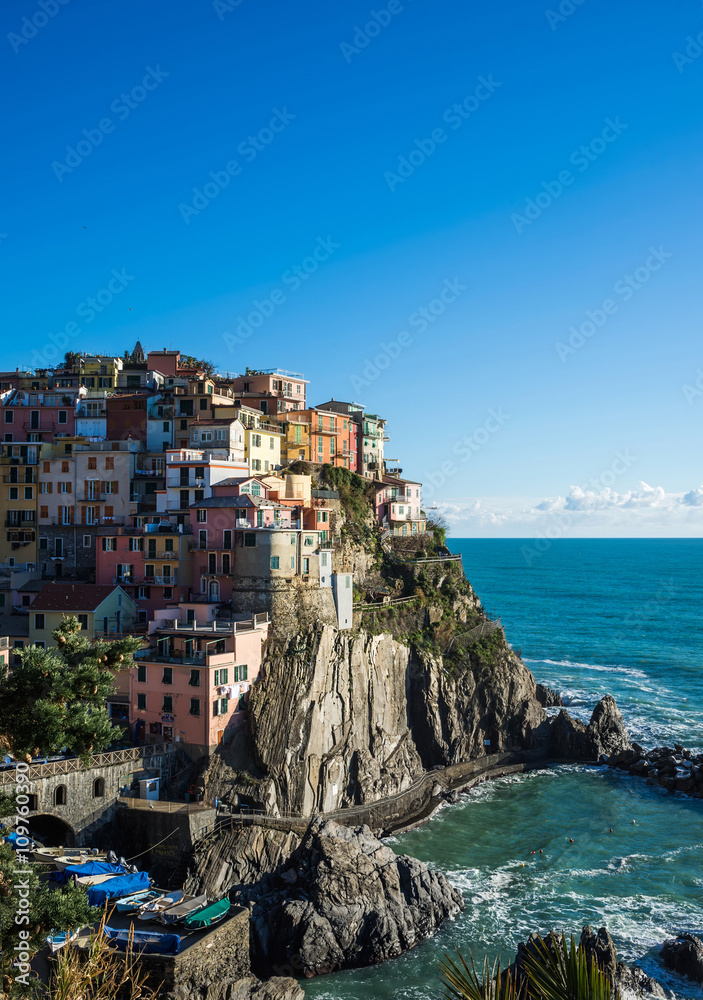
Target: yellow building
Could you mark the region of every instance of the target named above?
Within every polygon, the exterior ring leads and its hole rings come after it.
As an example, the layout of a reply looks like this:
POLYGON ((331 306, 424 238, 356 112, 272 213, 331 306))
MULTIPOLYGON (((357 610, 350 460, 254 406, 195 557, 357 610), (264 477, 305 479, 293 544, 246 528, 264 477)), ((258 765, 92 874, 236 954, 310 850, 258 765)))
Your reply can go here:
POLYGON ((246 406, 216 406, 214 409, 217 419, 237 417, 244 427, 245 442, 245 458, 248 464, 250 474, 257 475, 276 471, 282 467, 282 441, 284 436, 282 427, 260 411, 246 406))
POLYGON ((32 605, 29 614, 29 644, 43 644, 46 648, 55 646, 52 634, 61 624, 65 615, 76 615, 87 639, 113 639, 134 633, 136 624, 137 612, 135 601, 119 586, 90 584, 50 583, 44 586, 32 605))
POLYGON ((114 389, 117 384, 117 377, 123 366, 123 359, 109 356, 83 356, 77 364, 81 374, 81 384, 89 389, 114 389))
POLYGON ((38 445, 17 442, 1 444, 0 463, 1 476, 0 489, 0 511, 4 525, 0 537, 0 563, 9 566, 19 566, 30 562, 34 568, 37 558, 37 475, 38 445))
POLYGON ((283 433, 281 451, 282 465, 289 465, 296 461, 311 461, 310 449, 311 445, 311 423, 299 417, 298 419, 294 413, 290 412, 285 414, 281 414, 278 422, 283 433))

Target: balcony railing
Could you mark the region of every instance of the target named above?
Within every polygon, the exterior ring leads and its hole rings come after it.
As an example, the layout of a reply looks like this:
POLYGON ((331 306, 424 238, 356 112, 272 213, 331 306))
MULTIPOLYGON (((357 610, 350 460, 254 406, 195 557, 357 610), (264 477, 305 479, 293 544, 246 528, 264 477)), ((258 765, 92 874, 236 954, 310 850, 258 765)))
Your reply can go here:
POLYGON ((102 526, 105 527, 120 526, 124 525, 125 521, 124 517, 106 517, 94 518, 93 520, 84 522, 78 520, 66 521, 58 517, 51 517, 48 523, 58 526, 86 528, 102 526))
POLYGON ((140 553, 144 561, 178 561, 179 557, 178 551, 168 550, 151 551, 147 550, 140 553))
POLYGON ((5 527, 12 528, 18 530, 26 529, 27 530, 32 530, 35 526, 34 513, 32 510, 32 518, 18 520, 10 517, 5 518, 5 527))
POLYGON ((167 478, 166 486, 170 488, 179 488, 184 489, 201 488, 205 488, 205 478, 200 478, 190 477, 187 481, 181 480, 180 477, 175 477, 171 476, 167 478))
POLYGON ((32 421, 26 421, 22 424, 24 429, 34 431, 40 433, 44 432, 48 433, 53 432, 56 428, 56 423, 49 421, 43 421, 39 423, 36 423, 32 421))
POLYGON ((156 619, 156 631, 170 631, 193 632, 199 634, 233 635, 239 632, 251 631, 269 622, 269 616, 268 612, 254 614, 253 618, 237 622, 213 620, 209 621, 189 621, 181 619, 156 619))
POLYGON ((142 583, 147 586, 152 585, 172 586, 177 585, 179 575, 175 574, 172 576, 164 576, 160 575, 148 576, 144 576, 142 583))
POLYGON ((31 475, 30 479, 18 479, 18 471, 15 472, 14 477, 11 473, 3 475, 2 480, 4 483, 8 483, 12 485, 32 485, 35 481, 33 474, 33 469, 29 469, 25 470, 25 476, 28 471, 31 475))

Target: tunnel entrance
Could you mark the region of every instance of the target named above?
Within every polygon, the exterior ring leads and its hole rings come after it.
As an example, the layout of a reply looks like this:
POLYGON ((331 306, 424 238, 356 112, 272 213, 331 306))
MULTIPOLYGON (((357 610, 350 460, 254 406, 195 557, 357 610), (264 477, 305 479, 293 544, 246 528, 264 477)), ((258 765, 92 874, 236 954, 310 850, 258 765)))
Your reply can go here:
POLYGON ((29 818, 27 824, 31 836, 45 846, 61 846, 70 847, 74 846, 75 839, 74 832, 69 825, 57 817, 50 815, 40 815, 29 818))

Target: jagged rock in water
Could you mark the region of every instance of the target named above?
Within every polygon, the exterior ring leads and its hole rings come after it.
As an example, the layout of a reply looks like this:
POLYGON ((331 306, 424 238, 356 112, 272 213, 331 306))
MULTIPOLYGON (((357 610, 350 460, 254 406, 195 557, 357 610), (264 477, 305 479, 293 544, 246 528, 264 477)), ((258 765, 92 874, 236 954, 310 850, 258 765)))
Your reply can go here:
MULTIPOLYGON (((606 927, 601 927, 596 933, 587 925, 583 927, 579 943, 589 959, 594 958, 598 966, 609 979, 613 998, 628 995, 665 998, 671 995, 654 979, 648 976, 636 965, 630 966, 622 961, 618 962, 614 943, 606 927)), ((525 981, 524 966, 526 954, 535 952, 538 939, 540 936, 553 956, 556 947, 563 953, 560 933, 553 935, 546 931, 543 935, 531 934, 527 942, 519 944, 516 959, 510 969, 513 976, 517 976, 519 982, 525 981)), ((570 937, 567 933, 567 948, 570 948, 570 937)))
POLYGON ((349 828, 330 822, 314 821, 298 850, 273 874, 266 875, 258 884, 241 889, 235 896, 237 902, 251 907, 251 945, 254 968, 284 974, 298 973, 309 977, 343 968, 375 964, 400 955, 434 933, 446 919, 455 916, 463 907, 462 898, 442 874, 429 870, 424 863, 406 856, 398 856, 375 837, 367 827, 349 828))
POLYGON ((588 726, 576 719, 572 719, 563 708, 552 723, 550 744, 553 755, 558 758, 569 760, 595 761, 602 755, 609 755, 628 748, 630 744, 629 737, 623 718, 612 696, 607 695, 596 705, 588 726))
POLYGON ((536 688, 536 698, 540 705, 545 708, 550 707, 560 707, 564 705, 562 697, 558 692, 541 683, 537 683, 536 688))
POLYGON ((665 940, 661 949, 661 956, 666 966, 680 974, 698 982, 703 982, 703 943, 700 938, 689 933, 680 934, 676 939, 665 940))
POLYGON ((184 887, 185 891, 193 895, 207 893, 210 898, 218 898, 229 893, 232 888, 257 882, 265 875, 274 871, 287 860, 300 843, 300 838, 293 833, 267 829, 256 825, 224 831, 214 840, 206 841, 196 849, 184 887))

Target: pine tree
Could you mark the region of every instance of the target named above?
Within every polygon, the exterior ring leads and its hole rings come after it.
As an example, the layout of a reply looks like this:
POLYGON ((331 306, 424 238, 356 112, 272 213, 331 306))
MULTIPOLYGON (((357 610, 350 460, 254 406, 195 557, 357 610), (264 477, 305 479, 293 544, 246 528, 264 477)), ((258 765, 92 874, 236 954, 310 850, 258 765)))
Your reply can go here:
POLYGON ((141 647, 141 639, 130 637, 114 641, 88 641, 75 616, 66 616, 53 636, 58 648, 44 649, 32 645, 22 652, 20 664, 10 666, 0 689, 0 747, 18 758, 68 751, 82 757, 102 751, 118 735, 107 714, 106 699, 113 690, 115 672, 129 664, 135 651, 141 647))

